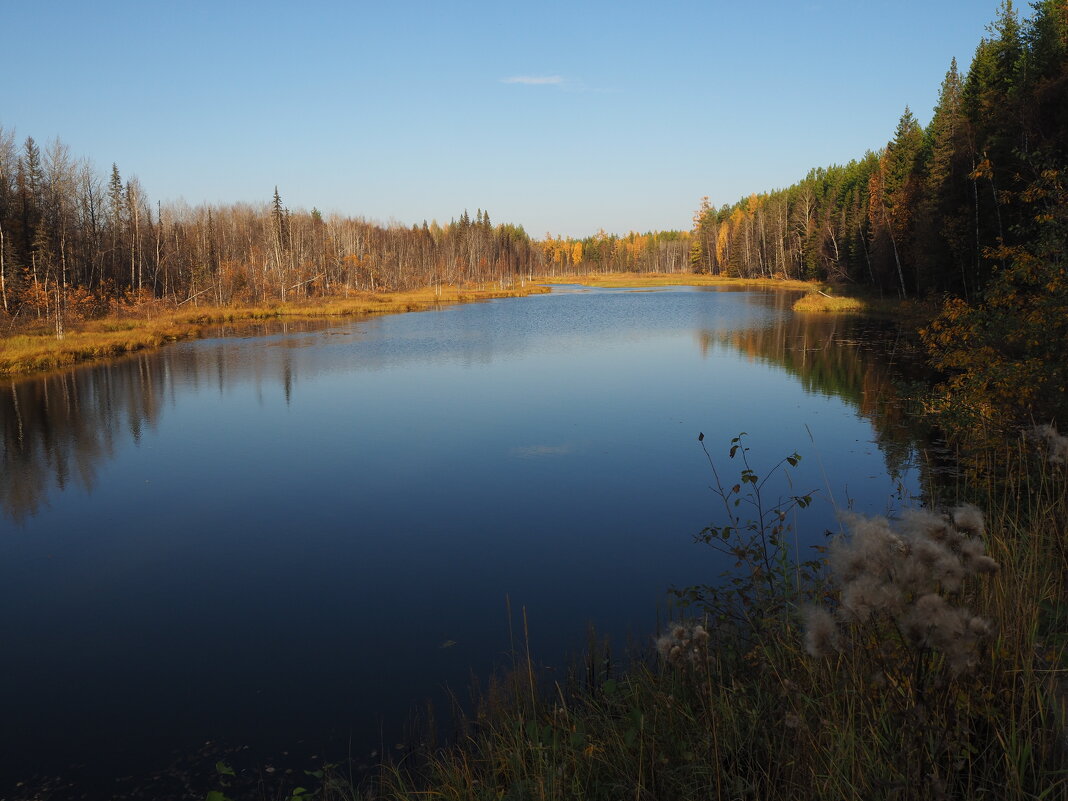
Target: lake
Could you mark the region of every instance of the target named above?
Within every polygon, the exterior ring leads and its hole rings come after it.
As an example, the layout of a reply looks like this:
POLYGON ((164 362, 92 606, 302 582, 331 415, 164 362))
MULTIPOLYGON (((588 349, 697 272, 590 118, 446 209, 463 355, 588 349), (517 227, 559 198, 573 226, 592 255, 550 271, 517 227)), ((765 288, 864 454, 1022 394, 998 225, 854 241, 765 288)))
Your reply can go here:
POLYGON ((3 479, 0 488, 0 641, 5 651, 0 703, 4 724, 0 765, 9 780, 83 761, 102 774, 136 771, 209 740, 267 750, 303 746, 311 753, 367 753, 400 737, 407 717, 429 698, 439 705, 504 664, 526 621, 534 657, 560 671, 585 645, 591 625, 618 653, 647 646, 667 611, 669 587, 711 582, 727 566, 693 535, 720 517, 699 432, 723 475, 736 478, 741 466, 727 459, 728 440, 745 431, 757 473, 797 450, 803 461, 776 493, 817 492, 814 507, 797 514, 800 550, 837 528, 836 507, 880 514, 909 503, 918 491, 917 457, 892 380, 908 365, 908 344, 894 325, 856 318, 794 315, 795 293, 676 287, 653 290, 609 290, 557 287, 552 294, 369 319, 236 330, 102 365, 0 385, 3 479))

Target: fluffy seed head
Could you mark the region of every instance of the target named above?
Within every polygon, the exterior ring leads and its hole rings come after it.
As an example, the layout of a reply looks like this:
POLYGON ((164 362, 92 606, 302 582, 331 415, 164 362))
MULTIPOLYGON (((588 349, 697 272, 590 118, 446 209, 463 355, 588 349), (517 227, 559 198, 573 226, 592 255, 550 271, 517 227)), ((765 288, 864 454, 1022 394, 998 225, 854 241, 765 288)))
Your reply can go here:
POLYGON ((980 537, 984 535, 985 531, 985 521, 982 512, 976 507, 970 504, 964 504, 954 509, 952 513, 953 524, 961 531, 975 537, 980 537))
POLYGON ((926 509, 910 509, 903 512, 901 516, 901 530, 912 538, 927 538, 937 541, 953 542, 956 534, 945 516, 926 509))
POLYGON ((1063 436, 1059 434, 1054 426, 1046 424, 1035 427, 1030 433, 1031 437, 1043 443, 1047 452, 1047 457, 1050 462, 1056 464, 1063 464, 1068 463, 1068 436, 1063 436))
POLYGON ((687 663, 699 666, 704 663, 710 636, 703 625, 690 623, 674 623, 668 633, 656 639, 656 648, 661 657, 665 662, 676 666, 687 663))
POLYGON ((832 655, 838 648, 839 635, 837 626, 833 617, 828 611, 820 607, 809 607, 804 611, 805 623, 805 631, 804 642, 806 650, 812 657, 821 658, 832 655))
POLYGON ((816 609, 805 612, 805 648, 812 656, 825 656, 841 648, 841 640, 853 625, 863 624, 900 631, 909 647, 929 649, 942 655, 946 669, 954 676, 975 666, 979 641, 990 634, 990 623, 951 603, 962 590, 966 577, 998 570, 998 564, 986 554, 982 538, 985 528, 982 512, 971 506, 960 506, 947 515, 924 509, 905 511, 895 529, 887 519, 845 515, 850 535, 838 537, 829 547, 828 562, 840 589, 837 616, 841 629, 829 611, 816 609))

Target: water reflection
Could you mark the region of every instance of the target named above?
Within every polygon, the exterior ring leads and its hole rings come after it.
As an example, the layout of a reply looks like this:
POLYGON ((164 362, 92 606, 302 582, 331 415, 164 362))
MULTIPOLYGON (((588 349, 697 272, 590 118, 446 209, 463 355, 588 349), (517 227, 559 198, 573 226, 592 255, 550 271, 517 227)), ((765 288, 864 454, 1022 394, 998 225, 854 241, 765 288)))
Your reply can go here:
MULTIPOLYGON (((911 381, 922 380, 926 375, 914 338, 893 323, 848 315, 783 314, 771 326, 727 331, 703 330, 697 336, 702 352, 707 355, 715 346, 725 346, 743 354, 747 359, 780 368, 797 377, 806 391, 842 399, 872 424, 876 442, 884 455, 889 474, 896 479, 915 466, 919 433, 915 421, 908 417, 909 399, 902 395, 901 387, 911 381)), ((779 305, 789 300, 775 299, 779 305)))
MULTIPOLYGON (((221 396, 238 384, 252 384, 259 405, 267 394, 280 390, 288 407, 303 373, 315 375, 340 369, 380 370, 401 363, 446 356, 465 365, 486 364, 532 346, 526 337, 535 308, 509 309, 503 304, 444 336, 433 325, 382 332, 373 320, 337 327, 314 321, 225 327, 217 330, 219 338, 132 356, 110 363, 0 385, 0 507, 7 519, 22 525, 47 505, 52 494, 76 487, 91 492, 97 484, 97 469, 124 442, 139 444, 144 432, 155 428, 166 407, 175 403, 180 389, 196 391, 212 386, 221 396), (485 317, 511 314, 508 337, 485 336, 485 317), (357 349, 340 361, 318 345, 346 343, 357 349)), ((727 348, 756 362, 784 370, 797 377, 806 392, 842 399, 872 424, 890 474, 897 478, 914 464, 917 436, 907 417, 907 404, 897 391, 901 378, 915 375, 919 361, 913 344, 895 325, 849 316, 791 314, 794 292, 750 293, 748 310, 726 323, 718 315, 705 315, 696 333, 697 345, 706 358, 717 348, 727 348)), ((581 441, 533 443, 512 448, 512 457, 525 459, 559 457, 582 449, 581 441)), ((564 317, 554 331, 563 344, 578 330, 591 337, 599 336, 595 320, 564 317)))
MULTIPOLYGON (((445 683, 462 694, 470 675, 486 676, 509 644, 506 601, 530 614, 532 647, 549 662, 583 646, 588 622, 617 642, 648 637, 668 586, 706 582, 722 569, 691 537, 711 520, 706 461, 695 440, 698 430, 715 446, 748 429, 760 460, 807 449, 806 425, 828 455, 826 485, 847 488, 862 510, 882 511, 891 495, 883 458, 899 469, 910 451, 890 383, 900 351, 893 329, 844 319, 795 317, 790 294, 682 290, 650 292, 596 291, 535 297, 346 323, 292 325, 179 344, 118 362, 1 385, 0 641, 8 648, 0 704, 8 724, 0 741, 0 772, 67 751, 90 763, 133 743, 159 754, 210 739, 250 744, 328 735, 334 744, 372 742, 445 683)), ((806 535, 818 540, 835 515, 829 501, 806 510, 806 535)), ((795 474, 806 490, 825 481, 808 455, 795 474)))
POLYGON ((61 491, 73 484, 92 491, 99 463, 113 454, 116 437, 128 437, 138 442, 145 426, 152 427, 158 418, 163 397, 163 381, 155 359, 144 355, 131 364, 66 373, 9 384, 0 389, 0 472, 5 478, 0 484, 0 506, 13 521, 22 522, 40 510, 53 490, 61 491))

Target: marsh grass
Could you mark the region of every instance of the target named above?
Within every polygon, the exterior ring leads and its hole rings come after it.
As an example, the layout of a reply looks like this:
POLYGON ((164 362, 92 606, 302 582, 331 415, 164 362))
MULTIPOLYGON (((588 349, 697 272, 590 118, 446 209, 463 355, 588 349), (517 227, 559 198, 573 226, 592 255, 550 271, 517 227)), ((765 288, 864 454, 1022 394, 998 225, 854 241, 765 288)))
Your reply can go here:
POLYGON ((162 302, 145 302, 117 308, 110 316, 69 327, 62 339, 57 339, 50 324, 27 324, 26 330, 0 338, 0 376, 10 376, 69 367, 87 361, 111 358, 136 351, 157 348, 169 342, 199 337, 205 328, 220 324, 283 319, 307 319, 372 315, 426 310, 443 305, 548 292, 545 288, 528 284, 522 287, 500 289, 480 288, 435 287, 396 293, 363 293, 296 303, 221 307, 178 307, 162 302))
POLYGON ((867 302, 859 298, 848 296, 834 296, 815 291, 811 291, 800 298, 792 306, 795 312, 851 313, 865 312, 868 308, 867 302))
POLYGON ((595 274, 561 275, 535 277, 533 281, 543 284, 579 284, 592 287, 611 288, 678 286, 715 286, 749 288, 768 288, 798 290, 810 290, 817 285, 812 282, 789 279, 771 278, 746 279, 715 275, 688 273, 599 273, 595 274))
MULTIPOLYGON (((1065 469, 1024 440, 987 453, 990 468, 957 487, 946 506, 969 502, 985 509, 985 531, 979 532, 966 517, 949 518, 951 527, 986 547, 964 546, 1000 564, 998 572, 963 576, 958 584, 934 573, 918 591, 938 593, 989 623, 989 634, 978 639, 966 659, 953 666, 944 641, 907 640, 890 619, 850 617, 849 645, 815 659, 806 651, 801 613, 788 625, 753 628, 740 619, 689 621, 663 632, 661 658, 650 648, 620 675, 601 676, 598 681, 539 681, 530 670, 516 670, 490 693, 457 742, 388 767, 368 797, 396 799, 804 799, 1048 799, 1068 797, 1068 732, 1066 728, 1068 603, 1065 594, 1068 559, 1068 479, 1065 469), (672 657, 672 641, 687 645, 672 657)), ((812 590, 830 612, 843 607, 841 582, 812 590)))

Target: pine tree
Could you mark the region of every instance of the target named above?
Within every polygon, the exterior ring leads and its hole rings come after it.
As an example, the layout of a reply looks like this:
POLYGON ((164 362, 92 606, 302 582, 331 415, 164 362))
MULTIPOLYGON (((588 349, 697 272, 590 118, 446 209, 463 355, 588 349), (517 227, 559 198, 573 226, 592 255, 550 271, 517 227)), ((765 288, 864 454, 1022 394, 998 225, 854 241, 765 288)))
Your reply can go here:
POLYGON ((951 289, 967 295, 974 276, 968 276, 967 265, 974 263, 968 224, 970 155, 969 126, 963 110, 963 83, 954 58, 941 86, 938 102, 926 134, 929 156, 917 224, 917 275, 921 289, 951 289))
MULTIPOLYGON (((894 139, 888 143, 879 163, 879 170, 872 177, 870 185, 870 214, 876 249, 883 262, 889 261, 896 276, 898 291, 902 297, 909 295, 908 284, 916 287, 911 245, 913 212, 923 167, 924 135, 911 110, 906 106, 896 129, 894 139), (912 274, 907 282, 905 273, 906 265, 912 274)), ((880 272, 887 272, 885 266, 880 272)))

